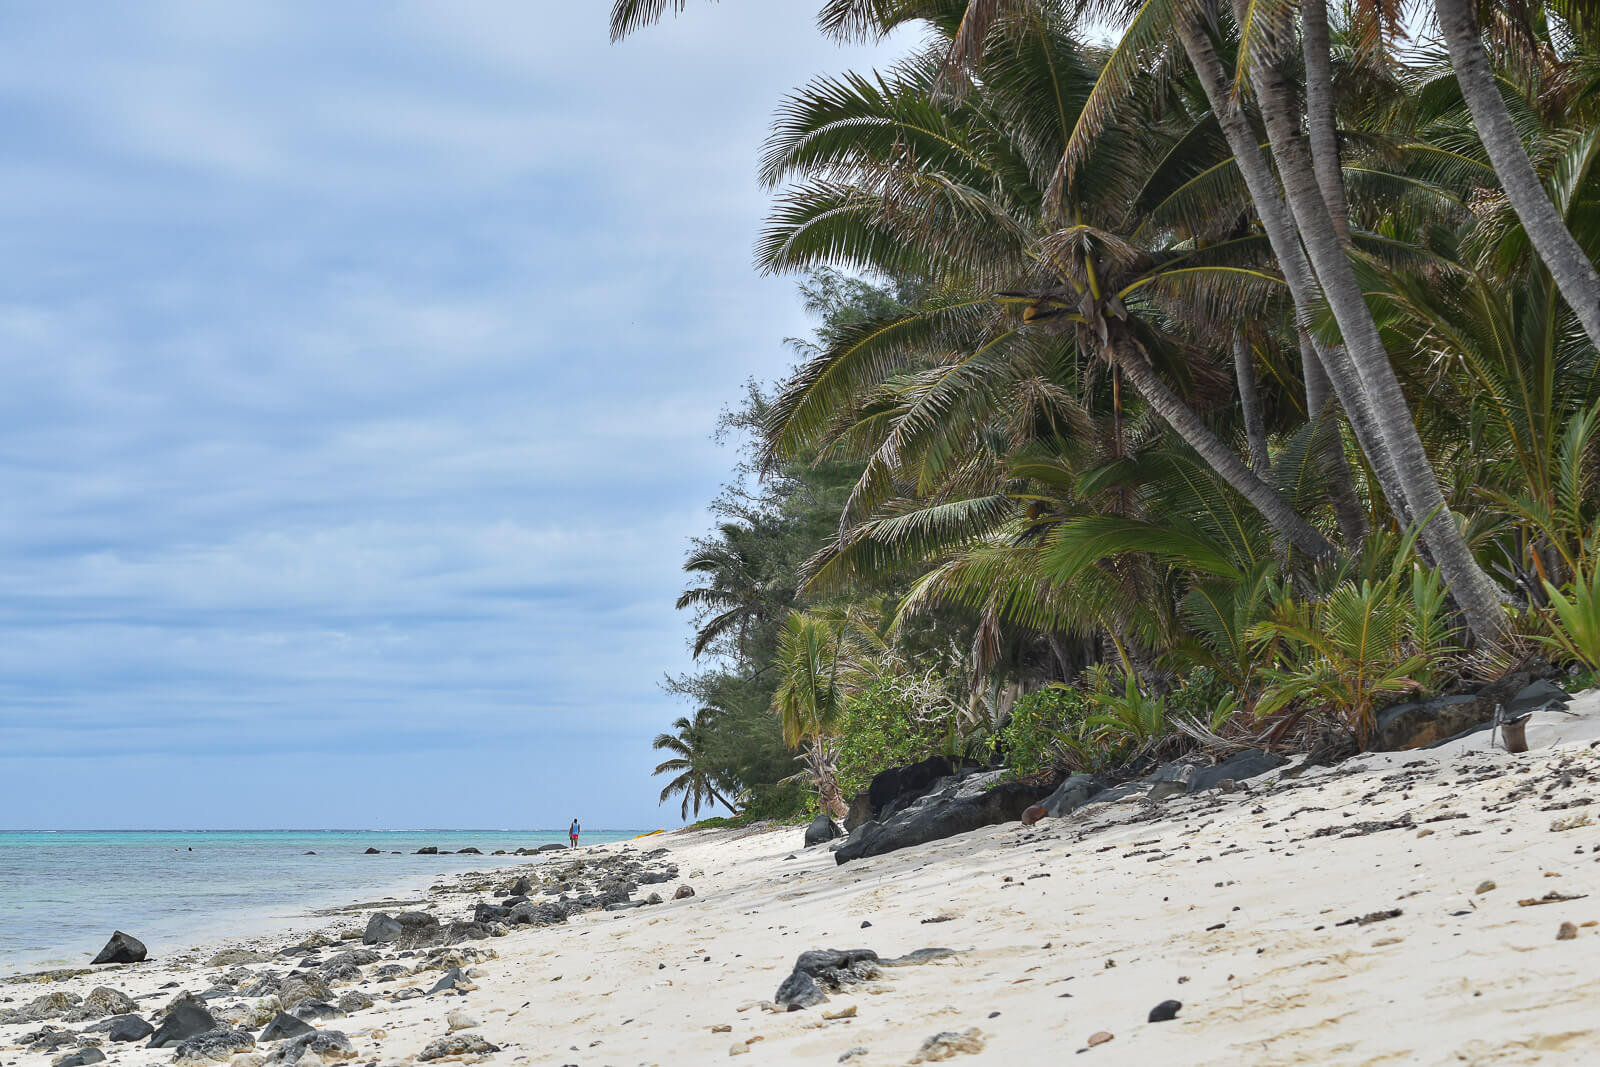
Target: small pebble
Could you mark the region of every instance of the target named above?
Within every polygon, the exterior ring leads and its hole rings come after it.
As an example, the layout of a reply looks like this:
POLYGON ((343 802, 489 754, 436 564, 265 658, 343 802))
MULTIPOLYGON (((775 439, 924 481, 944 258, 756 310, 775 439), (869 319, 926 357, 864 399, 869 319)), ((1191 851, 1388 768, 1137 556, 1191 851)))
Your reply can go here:
POLYGON ((1087 1043, 1089 1047, 1093 1048, 1113 1040, 1115 1035, 1107 1031, 1099 1031, 1090 1036, 1087 1043))
POLYGON ((1182 1005, 1180 1001, 1170 999, 1162 1002, 1150 1010, 1148 1017, 1148 1022, 1152 1023, 1169 1021, 1175 1018, 1182 1005))
POLYGON ((1556 937, 1557 940, 1572 940, 1577 938, 1577 928, 1575 924, 1569 921, 1566 921, 1561 924, 1556 937))
POLYGON ((1480 882, 1475 891, 1476 894, 1481 894, 1489 892, 1497 888, 1496 883, 1492 880, 1485 880, 1480 882))

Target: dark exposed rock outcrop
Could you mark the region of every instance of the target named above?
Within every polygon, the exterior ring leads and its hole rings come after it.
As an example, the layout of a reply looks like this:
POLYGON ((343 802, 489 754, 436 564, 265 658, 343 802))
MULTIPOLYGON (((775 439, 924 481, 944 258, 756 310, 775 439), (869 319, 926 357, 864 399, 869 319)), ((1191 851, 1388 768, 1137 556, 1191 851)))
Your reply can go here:
POLYGON ((947 779, 903 809, 860 826, 835 853, 836 862, 841 864, 860 858, 884 854, 908 847, 950 837, 987 826, 1019 819, 1025 810, 1050 792, 1050 787, 998 780, 999 772, 989 774, 947 779))
POLYGON ((199 1000, 186 996, 171 1006, 152 1035, 147 1047, 160 1049, 174 1047, 185 1041, 219 1028, 218 1022, 199 1000))
POLYGON ((1497 707, 1502 707, 1507 718, 1514 718, 1541 708, 1554 706, 1565 707, 1568 696, 1549 680, 1555 672, 1547 664, 1536 662, 1523 669, 1509 673, 1482 686, 1474 692, 1437 697, 1427 700, 1394 705, 1378 713, 1370 745, 1376 751, 1395 751, 1430 747, 1490 726, 1497 707))
POLYGON ((369 919, 362 938, 364 944, 370 945, 381 944, 398 941, 403 931, 401 924, 393 917, 383 912, 376 912, 369 919))
POLYGON ((91 962, 95 965, 113 963, 122 964, 142 962, 147 958, 147 947, 137 938, 118 930, 114 932, 103 949, 91 962))
POLYGON ((268 1024, 258 1039, 262 1042, 275 1042, 317 1032, 310 1024, 291 1014, 279 1012, 268 1024))
POLYGON ((888 768, 874 776, 867 790, 872 819, 881 820, 906 807, 925 794, 938 782, 955 774, 955 768, 946 756, 935 756, 911 765, 888 768))
POLYGON ((108 1040, 115 1042, 137 1041, 149 1036, 154 1032, 154 1027, 140 1016, 133 1014, 118 1015, 111 1020, 107 1035, 108 1040))

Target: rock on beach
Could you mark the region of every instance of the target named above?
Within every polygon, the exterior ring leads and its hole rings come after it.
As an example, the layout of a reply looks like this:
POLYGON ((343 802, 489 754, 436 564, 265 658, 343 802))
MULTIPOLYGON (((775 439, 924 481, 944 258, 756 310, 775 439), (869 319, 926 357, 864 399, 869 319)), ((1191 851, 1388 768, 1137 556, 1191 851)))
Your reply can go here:
POLYGON ((426 1062, 450 1056, 473 1055, 485 1055, 498 1052, 499 1048, 480 1035, 469 1033, 455 1033, 437 1039, 429 1043, 417 1056, 418 1062, 426 1062))
POLYGON ((279 1011, 270 1021, 260 1036, 261 1042, 275 1042, 316 1032, 315 1028, 296 1016, 279 1011))
POLYGON ((154 1032, 154 1027, 138 1015, 128 1014, 117 1016, 111 1020, 107 1035, 109 1040, 115 1042, 139 1041, 149 1036, 154 1032))
POLYGON ((99 954, 91 961, 91 965, 137 963, 147 959, 147 948, 140 940, 117 929, 99 954))
POLYGON ((817 816, 808 827, 804 836, 804 846, 810 847, 828 842, 842 835, 842 831, 825 812, 817 816))
POLYGON ((283 1041, 274 1050, 265 1062, 270 1065, 310 1063, 328 1063, 353 1059, 356 1055, 355 1049, 347 1035, 339 1031, 328 1030, 314 1032, 283 1041))
POLYGON ((154 1031, 148 1046, 157 1049, 174 1047, 187 1040, 218 1028, 217 1021, 199 1000, 186 996, 177 1000, 167 1011, 160 1026, 154 1031))
POLYGON ((101 986, 92 990, 78 1007, 68 1014, 75 1020, 84 1020, 97 1019, 113 1015, 123 1015, 134 1011, 138 1005, 125 994, 111 987, 101 986))
POLYGON ((249 1033, 242 1030, 219 1028, 201 1034, 181 1042, 175 1050, 174 1061, 180 1063, 218 1063, 227 1061, 236 1054, 255 1048, 255 1040, 249 1033))
POLYGON ((369 945, 381 944, 398 941, 403 933, 403 927, 395 918, 383 912, 377 912, 370 916, 362 937, 363 943, 369 945))

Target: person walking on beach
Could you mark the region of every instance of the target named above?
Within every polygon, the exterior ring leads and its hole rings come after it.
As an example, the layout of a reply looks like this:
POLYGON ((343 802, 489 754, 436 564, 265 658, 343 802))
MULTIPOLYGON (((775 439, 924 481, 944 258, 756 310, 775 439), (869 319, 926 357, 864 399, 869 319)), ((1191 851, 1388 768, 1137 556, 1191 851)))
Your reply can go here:
POLYGON ((577 848, 580 832, 580 826, 578 821, 575 817, 569 829, 570 848, 577 848))

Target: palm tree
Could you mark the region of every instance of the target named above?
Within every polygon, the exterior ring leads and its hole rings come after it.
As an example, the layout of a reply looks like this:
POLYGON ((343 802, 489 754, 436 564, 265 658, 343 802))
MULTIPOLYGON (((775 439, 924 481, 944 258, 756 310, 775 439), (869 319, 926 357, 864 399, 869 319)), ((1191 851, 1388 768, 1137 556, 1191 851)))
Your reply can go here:
POLYGON ((926 271, 940 296, 894 322, 878 321, 852 333, 806 366, 773 408, 781 445, 792 452, 819 430, 857 388, 907 364, 917 341, 970 346, 971 357, 922 408, 914 424, 984 395, 983 373, 1004 372, 1049 347, 1048 335, 1072 335, 1073 343, 1111 365, 1159 416, 1301 551, 1318 558, 1333 555, 1334 548, 1219 438, 1155 365, 1180 358, 1176 350, 1154 353, 1155 331, 1257 312, 1277 281, 1249 264, 1250 238, 1219 249, 1129 243, 1113 231, 1128 218, 1128 174, 1135 169, 1137 133, 1108 146, 1093 169, 1105 179, 1104 191, 1078 207, 1075 220, 1056 225, 1045 210, 1046 189, 1075 116, 1068 106, 1095 82, 1094 60, 1070 37, 1071 20, 1054 12, 1009 28, 1011 46, 991 56, 982 89, 955 99, 935 91, 950 46, 945 40, 877 82, 854 76, 816 81, 784 107, 764 167, 768 181, 789 180, 759 252, 768 269, 805 269, 826 262, 885 272, 926 271), (981 330, 997 288, 1001 299, 1024 308, 1023 322, 981 330))
MULTIPOLYGON (((1354 365, 1338 343, 1320 337, 1318 282, 1301 246, 1296 229, 1238 95, 1231 91, 1226 71, 1217 56, 1206 27, 1208 7, 1176 7, 1173 0, 1148 0, 1130 5, 1122 38, 1110 53, 1072 131, 1056 177, 1056 196, 1066 197, 1080 163, 1107 124, 1139 99, 1141 83, 1177 78, 1177 57, 1186 55, 1201 84, 1249 194, 1249 202, 1266 235, 1290 293, 1296 317, 1307 412, 1322 412, 1328 404, 1331 386, 1394 514, 1409 522, 1409 506, 1354 365), (1166 42, 1176 34, 1183 47, 1173 51, 1166 42)), ((1355 543, 1365 536, 1365 525, 1352 509, 1353 492, 1346 488, 1342 453, 1330 456, 1340 523, 1348 542, 1355 543)))
MULTIPOLYGON (((1175 35, 1220 123, 1291 290, 1302 328, 1314 330, 1315 286, 1319 286, 1342 336, 1343 345, 1321 345, 1317 351, 1396 515, 1406 522, 1417 516, 1426 521, 1425 539, 1475 635, 1496 644, 1506 632, 1506 619, 1497 588, 1473 556, 1449 509, 1369 307, 1314 173, 1280 66, 1286 38, 1282 9, 1274 8, 1257 20, 1254 7, 1236 3, 1242 31, 1241 64, 1248 70, 1283 184, 1283 201, 1241 105, 1241 96, 1218 56, 1211 37, 1222 29, 1221 13, 1211 0, 1143 0, 1106 65, 1064 155, 1060 176, 1070 183, 1077 163, 1150 65, 1166 66, 1170 52, 1162 44, 1175 35)), ((1312 360, 1306 359, 1308 384, 1313 379, 1312 360)))
MULTIPOLYGON (((1517 217, 1500 202, 1481 203, 1473 213, 1451 203, 1451 188, 1426 166, 1401 164, 1401 175, 1416 186, 1429 181, 1439 186, 1434 198, 1443 208, 1419 219, 1429 237, 1412 236, 1417 252, 1381 272, 1386 288, 1376 303, 1387 310, 1388 329, 1401 345, 1413 349, 1417 387, 1436 399, 1432 430, 1436 439, 1461 442, 1469 467, 1457 480, 1514 526, 1494 533, 1506 553, 1499 565, 1513 575, 1530 602, 1543 601, 1543 581, 1565 582, 1597 493, 1591 477, 1574 473, 1594 463, 1585 429, 1600 398, 1600 356, 1558 294, 1548 265, 1536 257, 1516 254, 1528 241, 1517 217)), ((1468 120, 1454 77, 1421 80, 1414 92, 1429 105, 1414 110, 1418 148, 1436 147, 1456 162, 1456 194, 1463 202, 1492 180, 1487 162, 1459 137, 1468 120)), ((1562 216, 1582 226, 1592 226, 1592 205, 1600 185, 1600 134, 1538 127, 1530 136, 1543 157, 1552 158, 1565 179, 1552 191, 1562 216)))
POLYGON ((757 556, 764 545, 754 531, 741 523, 721 523, 714 537, 697 541, 682 569, 703 580, 703 584, 686 589, 677 597, 677 610, 693 607, 702 614, 697 618, 692 654, 697 659, 723 637, 732 637, 736 650, 742 651, 750 630, 768 617, 771 590, 763 575, 763 561, 757 556))
POLYGON ((1448 47, 1455 75, 1498 180, 1535 248, 1549 270, 1565 301, 1577 316, 1591 343, 1600 348, 1600 275, 1571 232, 1534 169, 1484 50, 1482 32, 1471 0, 1433 0, 1438 25, 1448 47))
POLYGON ((843 818, 848 809, 837 780, 837 737, 852 691, 873 673, 868 657, 883 650, 882 639, 852 611, 792 612, 784 623, 776 662, 780 679, 771 704, 780 721, 786 745, 802 751, 802 758, 825 812, 835 818, 843 818))
MULTIPOLYGON (((1250 80, 1261 109, 1291 215, 1346 347, 1329 351, 1335 363, 1346 352, 1365 395, 1410 514, 1425 522, 1424 537, 1474 635, 1491 644, 1498 644, 1507 633, 1507 621, 1497 587, 1472 554, 1448 506, 1354 268, 1329 214, 1292 106, 1292 94, 1279 62, 1264 43, 1249 50, 1250 80)), ((1184 19, 1179 32, 1215 111, 1229 110, 1234 91, 1224 80, 1199 18, 1184 19)), ((1259 151, 1252 137, 1250 145, 1235 144, 1235 155, 1255 157, 1259 151)), ((1282 25, 1266 28, 1282 35, 1282 25)))
MULTIPOLYGON (((1149 357, 1124 338, 1113 344, 1107 339, 1099 353, 1121 371, 1155 410, 1235 488, 1268 516, 1292 544, 1311 554, 1326 557, 1335 551, 1324 537, 1282 506, 1271 488, 1217 438, 1178 396, 1149 367, 1149 357)), ((820 21, 835 32, 883 32, 898 23, 923 20, 943 28, 948 41, 941 58, 946 62, 973 58, 1000 14, 1008 7, 1030 8, 1028 3, 1009 4, 996 0, 973 0, 968 4, 952 2, 891 2, 887 0, 835 0, 825 5, 820 21)), ((667 10, 682 11, 687 0, 615 0, 612 13, 612 37, 617 38, 660 18, 667 10)), ((1105 308, 1089 312, 1084 325, 1106 336, 1105 308)), ((1348 535, 1360 536, 1360 520, 1346 507, 1342 512, 1348 535)), ((1036 13, 1040 24, 1061 22, 1059 14, 1049 4, 1036 13)), ((1084 63, 1079 59, 1072 65, 1081 72, 1084 63)), ((1347 505, 1354 495, 1345 493, 1347 505)), ((1047 97, 1036 102, 1046 106, 1047 97)))
POLYGON ((652 748, 675 754, 657 765, 653 775, 676 774, 661 791, 659 799, 662 804, 675 795, 682 794, 681 818, 687 819, 691 809, 697 818, 703 805, 721 804, 734 814, 738 814, 737 809, 717 792, 717 780, 709 769, 705 745, 710 723, 717 713, 713 708, 700 708, 692 718, 680 717, 673 723, 674 733, 663 733, 656 736, 652 748))
MULTIPOLYGON (((1307 383, 1314 393, 1321 373, 1328 373, 1398 517, 1425 519, 1424 537, 1473 631, 1481 639, 1496 644, 1507 630, 1498 588, 1475 559, 1451 513, 1350 262, 1296 127, 1292 129, 1283 79, 1266 46, 1248 49, 1249 65, 1287 194, 1289 214, 1301 240, 1286 230, 1282 214, 1262 209, 1277 196, 1263 163, 1253 167, 1252 193, 1291 283, 1303 287, 1294 302, 1303 318, 1314 305, 1304 282, 1319 282, 1348 348, 1328 345, 1306 364, 1307 383), (1309 270, 1296 269, 1301 241, 1310 256, 1309 270)), ((1243 168, 1259 154, 1254 136, 1245 137, 1238 102, 1206 37, 1206 21, 1215 22, 1215 10, 1203 0, 1178 10, 1169 0, 1147 0, 1132 20, 1141 32, 1131 48, 1126 37, 1117 53, 1141 59, 1162 26, 1174 26, 1243 168)), ((904 3, 841 0, 832 5, 836 25, 876 25, 879 30, 918 17, 944 23, 950 38, 945 60, 972 61, 1005 11, 1014 10, 1040 17, 1054 8, 1033 0, 969 0, 968 4, 904 3), (961 15, 951 23, 952 9, 961 15)), ((1289 539, 1305 549, 1311 540, 1270 504, 1248 468, 1207 442, 1197 426, 1136 357, 1114 349, 1105 354, 1139 387, 1155 390, 1145 398, 1254 505, 1265 508, 1289 539)), ((617 0, 613 26, 620 33, 660 16, 669 0, 617 0)), ((1071 141, 1056 176, 1073 171, 1071 141)), ((1099 88, 1108 96, 1115 81, 1102 78, 1099 88)), ((671 0, 671 7, 681 11, 685 0, 671 0)), ((1281 24, 1266 28, 1281 35, 1281 24)))
POLYGON ((1317 181, 1335 231, 1347 246, 1351 243, 1348 202, 1340 159, 1334 90, 1331 34, 1325 0, 1303 0, 1300 5, 1305 79, 1305 103, 1308 146, 1317 181))
POLYGON ((762 259, 774 268, 842 262, 869 268, 916 267, 934 278, 928 300, 841 331, 798 371, 773 407, 768 439, 777 454, 854 454, 867 463, 834 542, 812 562, 808 591, 825 593, 934 565, 899 611, 904 619, 935 603, 956 603, 980 615, 973 663, 993 663, 983 649, 999 625, 1070 639, 1109 637, 1118 654, 1141 676, 1176 635, 1176 567, 1103 553, 1089 566, 1066 568, 1060 558, 1079 542, 1160 547, 1174 562, 1187 547, 1218 557, 1183 527, 1204 493, 1220 537, 1271 557, 1270 544, 1248 532, 1252 510, 1227 487, 1253 478, 1276 506, 1302 524, 1325 504, 1327 421, 1293 436, 1276 471, 1250 473, 1214 431, 1228 377, 1219 357, 1274 298, 1278 280, 1258 267, 1264 243, 1250 232, 1197 241, 1183 228, 1138 221, 1182 213, 1169 189, 1214 211, 1216 197, 1196 194, 1189 178, 1212 160, 1192 154, 1206 128, 1171 122, 1117 134, 1133 140, 1086 161, 1098 198, 1083 197, 1075 224, 1052 226, 1040 211, 1074 113, 1039 117, 1041 93, 1074 101, 1095 75, 1061 18, 1009 30, 989 56, 983 79, 959 98, 936 92, 946 40, 887 76, 819 79, 789 99, 768 145, 767 177, 791 180, 762 242, 762 259), (1181 452, 1162 468, 1190 495, 1152 492, 1153 452, 1181 452), (1176 446, 1158 411, 1188 431, 1188 440, 1222 445, 1222 456, 1176 446), (1131 382, 1147 403, 1120 392, 1131 382), (1213 468, 1231 469, 1226 485, 1213 468))

